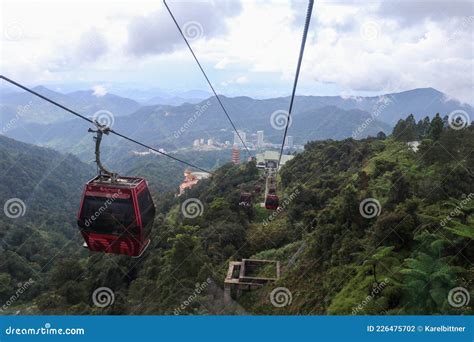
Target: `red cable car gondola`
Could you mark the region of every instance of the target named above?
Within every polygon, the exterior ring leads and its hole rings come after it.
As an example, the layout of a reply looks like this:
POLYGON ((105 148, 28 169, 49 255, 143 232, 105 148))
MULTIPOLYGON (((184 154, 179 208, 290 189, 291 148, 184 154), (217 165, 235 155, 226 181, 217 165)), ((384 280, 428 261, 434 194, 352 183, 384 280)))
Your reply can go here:
POLYGON ((120 177, 106 170, 100 162, 100 144, 103 133, 108 134, 108 129, 97 123, 98 131, 92 131, 97 133, 96 139, 96 162, 99 168, 99 175, 88 182, 85 187, 78 215, 78 226, 89 250, 99 252, 121 254, 136 257, 140 256, 149 244, 151 231, 155 216, 155 207, 145 179, 136 177, 120 177))
POLYGON ((241 206, 247 208, 251 207, 252 199, 252 194, 248 192, 242 192, 240 196, 239 206, 241 206))
POLYGON ((265 208, 269 210, 275 210, 278 208, 279 204, 279 198, 277 195, 273 194, 268 194, 265 201, 265 208))
POLYGON ((267 191, 265 199, 265 208, 269 210, 275 210, 278 208, 279 204, 279 198, 276 193, 276 181, 273 169, 268 169, 267 186, 268 191, 267 191))

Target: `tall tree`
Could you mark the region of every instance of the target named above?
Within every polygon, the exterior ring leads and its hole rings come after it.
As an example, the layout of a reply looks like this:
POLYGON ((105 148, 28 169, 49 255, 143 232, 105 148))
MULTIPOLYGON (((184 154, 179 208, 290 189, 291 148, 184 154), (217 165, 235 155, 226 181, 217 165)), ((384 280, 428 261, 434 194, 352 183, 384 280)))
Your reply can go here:
POLYGON ((424 119, 418 121, 420 122, 417 123, 416 132, 419 140, 423 139, 428 133, 430 126, 430 119, 427 115, 424 119))
POLYGON ((405 120, 401 119, 399 119, 399 120, 395 126, 392 133, 393 137, 397 140, 401 140, 401 137, 406 127, 406 123, 405 120))
POLYGON ((429 137, 435 141, 439 140, 440 137, 443 130, 444 123, 438 112, 431 122, 429 132, 429 137))
POLYGON ((403 141, 407 142, 416 140, 418 135, 417 134, 417 125, 413 114, 410 114, 406 120, 399 120, 393 131, 393 134, 396 140, 403 141))

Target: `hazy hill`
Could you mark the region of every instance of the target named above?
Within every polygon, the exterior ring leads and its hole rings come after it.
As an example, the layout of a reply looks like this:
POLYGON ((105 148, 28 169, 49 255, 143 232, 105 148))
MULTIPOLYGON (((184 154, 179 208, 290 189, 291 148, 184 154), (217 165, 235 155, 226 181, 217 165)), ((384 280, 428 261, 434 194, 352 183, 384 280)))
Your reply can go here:
MULTIPOLYGON (((397 93, 391 93, 383 95, 383 100, 387 103, 383 105, 380 104, 381 96, 366 97, 316 96, 299 96, 295 102, 295 110, 301 110, 301 108, 319 108, 327 106, 335 106, 344 109, 359 109, 375 115, 377 119, 393 126, 400 119, 405 118, 408 114, 413 114, 417 120, 421 119, 428 115, 431 119, 438 112, 446 115, 455 110, 465 110, 470 114, 474 114, 472 106, 466 104, 462 104, 458 101, 454 99, 449 99, 447 95, 433 88, 419 88, 397 93)), ((282 104, 290 98, 280 98, 282 104)))
MULTIPOLYGON (((63 110, 31 94, 24 92, 7 92, 3 87, 0 96, 0 122, 3 127, 13 120, 16 128, 29 123, 35 123, 46 124, 65 121, 70 119, 71 115, 67 113, 63 110)), ((80 91, 64 94, 49 89, 43 86, 36 86, 33 90, 63 105, 88 116, 93 116, 98 110, 106 110, 111 112, 115 116, 121 116, 130 114, 137 110, 140 106, 136 101, 111 94, 106 94, 103 96, 95 96, 93 91, 80 91)))
MULTIPOLYGON (((298 96, 295 101, 292 124, 288 134, 293 136, 295 143, 303 144, 310 140, 331 139, 342 139, 353 136, 357 132, 356 138, 374 136, 380 131, 388 132, 399 119, 413 113, 417 120, 427 116, 432 117, 438 112, 443 116, 461 108, 474 118, 473 108, 453 100, 448 100, 444 94, 431 88, 424 88, 373 97, 344 98, 339 96, 298 96)), ((227 140, 233 141, 233 132, 231 127, 215 98, 210 98, 196 104, 186 103, 178 106, 164 105, 143 106, 129 115, 115 115, 114 129, 128 134, 142 141, 167 150, 174 150, 184 147, 189 147, 196 138, 215 138, 223 142, 227 140)), ((87 124, 74 119, 58 123, 26 123, 21 119, 5 134, 21 141, 53 147, 61 151, 80 153, 86 148, 80 141, 90 144, 90 136, 87 132, 87 124)), ((246 132, 248 141, 257 130, 265 131, 265 141, 276 143, 280 141, 283 131, 273 127, 271 120, 273 113, 286 111, 289 103, 289 97, 259 100, 246 97, 229 98, 221 95, 222 100, 237 128, 246 132)), ((104 104, 109 102, 109 108, 133 108, 135 103, 129 100, 108 94, 98 99, 89 92, 77 92, 64 95, 75 99, 76 107, 84 108, 86 113, 90 113, 104 104)), ((44 113, 44 107, 33 105, 29 109, 38 120, 44 113)))
POLYGON ((25 283, 29 278, 35 282, 21 297, 17 304, 40 295, 44 289, 46 279, 45 274, 57 260, 73 256, 77 258, 83 252, 81 238, 75 222, 84 182, 94 174, 94 168, 84 164, 72 155, 62 155, 52 150, 33 146, 18 142, 0 135, 0 201, 2 209, 0 217, 0 275, 0 299, 4 304, 18 288, 18 283, 25 283), (6 216, 9 212, 19 217, 6 216))
POLYGON ((161 94, 157 96, 154 96, 148 100, 143 103, 148 106, 155 105, 167 105, 178 106, 187 103, 194 104, 211 97, 211 93, 206 91, 198 90, 190 90, 190 91, 171 93, 161 92, 161 94))

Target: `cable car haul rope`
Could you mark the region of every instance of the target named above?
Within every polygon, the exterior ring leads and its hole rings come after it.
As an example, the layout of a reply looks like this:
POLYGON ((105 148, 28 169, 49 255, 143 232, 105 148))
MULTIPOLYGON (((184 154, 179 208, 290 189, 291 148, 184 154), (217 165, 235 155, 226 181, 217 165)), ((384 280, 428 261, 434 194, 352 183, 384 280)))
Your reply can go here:
POLYGON ((238 131, 235 125, 223 104, 213 86, 205 71, 202 66, 197 57, 195 53, 187 39, 172 12, 165 0, 162 0, 165 6, 180 34, 186 44, 198 66, 201 71, 218 102, 232 126, 237 135, 250 157, 252 157, 252 154, 248 148, 245 142, 238 131))
MULTIPOLYGON (((98 128, 97 123, 83 115, 62 105, 55 101, 50 99, 49 98, 38 93, 29 88, 6 77, 0 74, 0 78, 46 101, 92 124, 98 128)), ((184 164, 197 169, 201 171, 206 172, 212 174, 212 172, 180 159, 157 149, 145 144, 138 141, 123 134, 113 130, 111 128, 107 128, 107 131, 111 134, 113 134, 131 142, 146 148, 167 157, 184 164)))
MULTIPOLYGON (((113 134, 124 139, 193 168, 212 174, 213 173, 127 136, 99 123, 7 77, 0 75, 1 79, 62 109, 75 116, 84 120, 93 125, 95 129, 89 128, 89 132, 95 133, 95 153, 98 175, 85 184, 77 220, 78 225, 85 242, 85 246, 92 251, 120 254, 135 257, 140 257, 150 243, 150 237, 155 215, 155 207, 146 180, 139 177, 123 177, 106 169, 100 160, 100 145, 104 134, 113 134)), ((252 157, 251 153, 241 136, 185 36, 165 0, 164 4, 217 100, 247 152, 252 157)), ((305 25, 288 115, 284 136, 276 171, 280 163, 295 95, 314 0, 310 0, 305 25)), ((272 170, 268 170, 266 185, 265 204, 266 209, 274 210, 278 208, 279 200, 276 191, 276 173, 272 170)), ((251 206, 252 193, 243 193, 239 205, 247 207, 251 206)))
POLYGON ((293 87, 289 108, 283 139, 281 146, 279 158, 277 166, 277 171, 279 165, 280 165, 284 147, 291 116, 297 85, 305 47, 308 32, 313 8, 314 0, 309 0, 303 35, 300 50, 296 71, 293 87))

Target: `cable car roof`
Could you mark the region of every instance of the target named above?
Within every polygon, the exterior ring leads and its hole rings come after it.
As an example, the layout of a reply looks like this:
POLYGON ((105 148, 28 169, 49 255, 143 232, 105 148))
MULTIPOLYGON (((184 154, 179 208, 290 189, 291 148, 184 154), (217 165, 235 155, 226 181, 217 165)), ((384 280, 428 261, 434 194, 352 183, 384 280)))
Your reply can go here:
POLYGON ((129 177, 119 176, 114 183, 111 180, 111 178, 107 178, 102 176, 97 176, 91 180, 86 184, 91 185, 98 185, 118 187, 129 188, 133 187, 137 187, 141 182, 145 182, 145 178, 135 177, 129 177))

